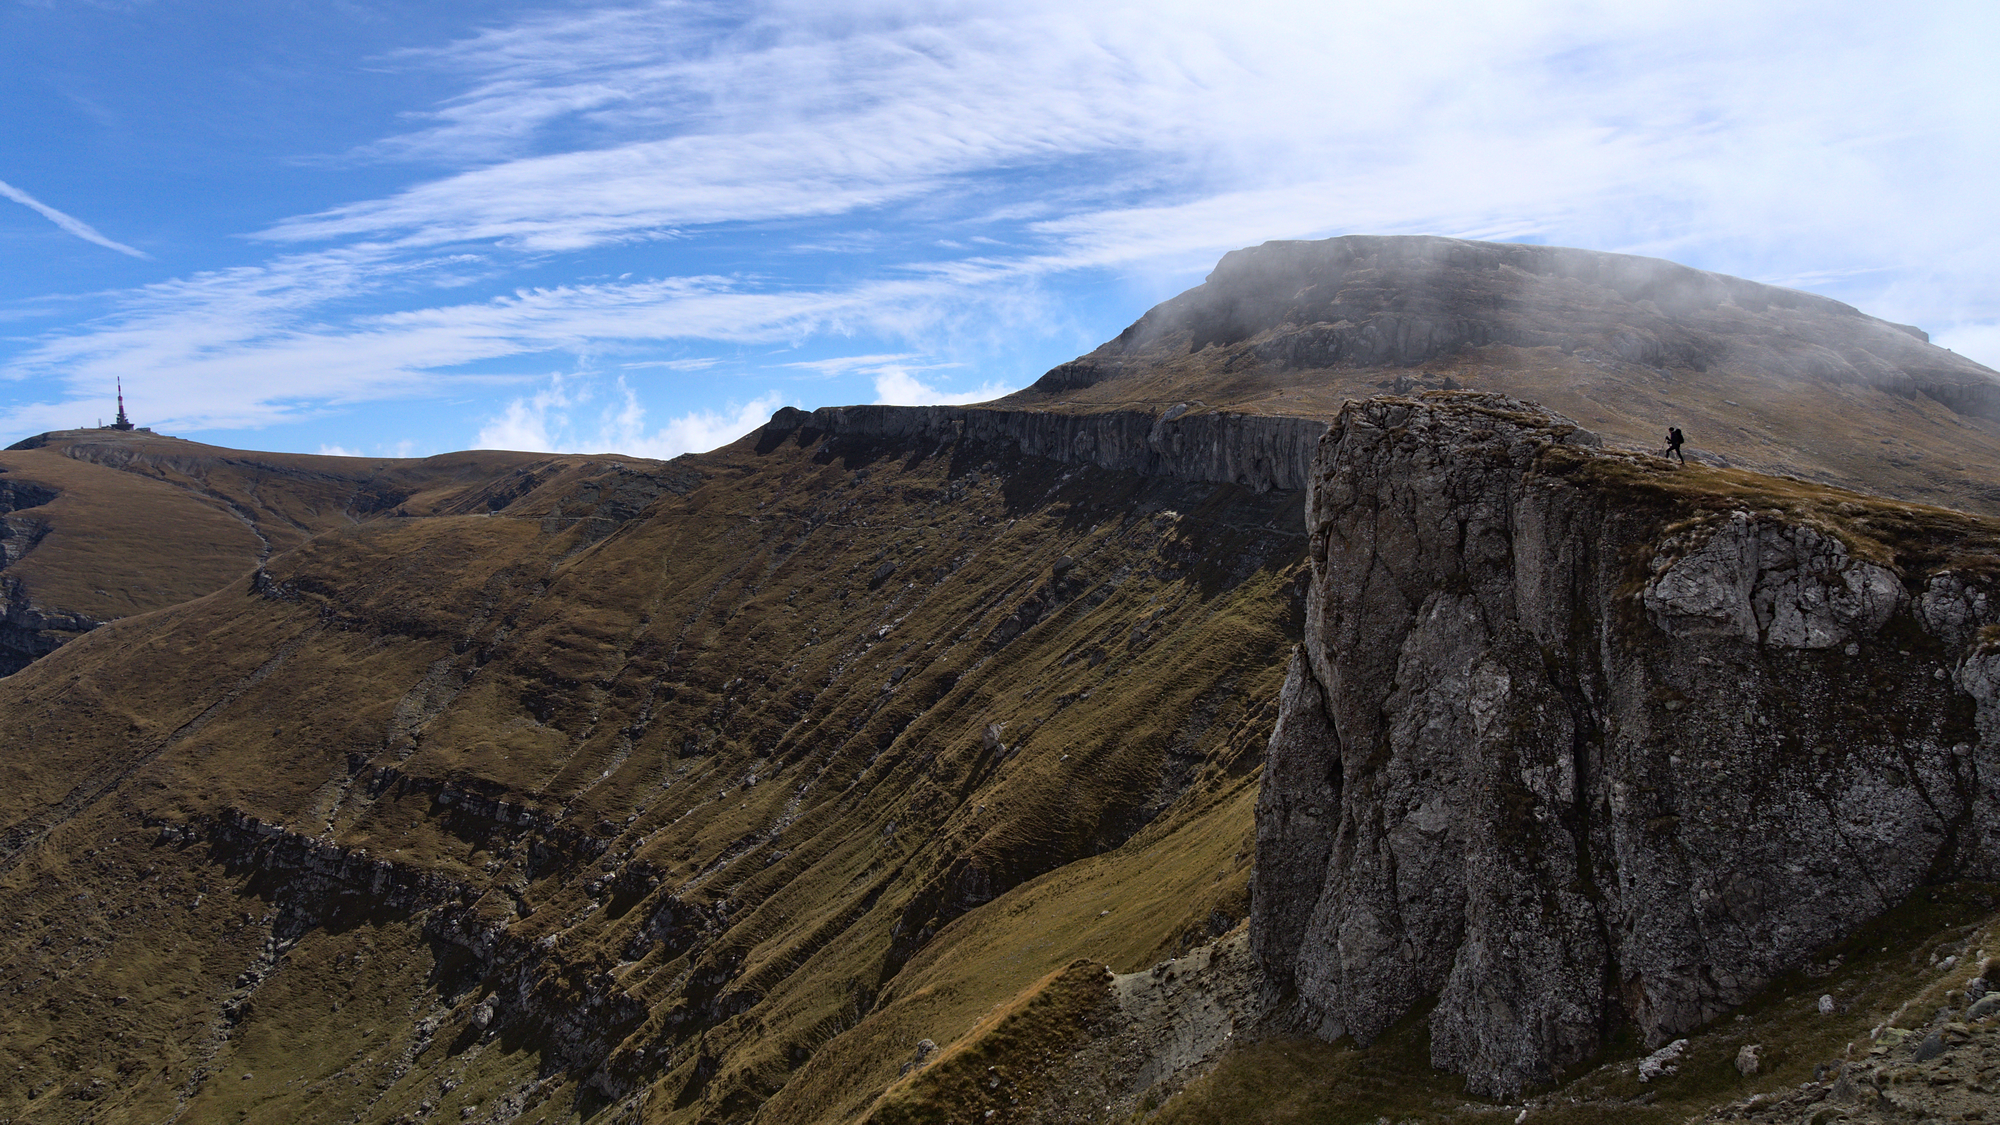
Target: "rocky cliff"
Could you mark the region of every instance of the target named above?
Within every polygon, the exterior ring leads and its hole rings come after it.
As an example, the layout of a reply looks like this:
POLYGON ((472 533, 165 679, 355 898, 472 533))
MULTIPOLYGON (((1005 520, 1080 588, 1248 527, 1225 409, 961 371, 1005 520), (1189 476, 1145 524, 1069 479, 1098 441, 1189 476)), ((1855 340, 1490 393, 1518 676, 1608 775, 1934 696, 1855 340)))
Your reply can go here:
POLYGON ((1500 396, 1459 393, 1369 400, 1343 410, 1314 460, 1308 509, 1312 574, 1303 644, 1290 667, 1260 795, 1251 941, 1272 993, 1304 1029, 1366 1044, 1427 1003, 1434 1065, 1466 1075, 1471 1091, 1504 1095, 1553 1079, 1591 1057, 1629 1020, 1652 1046, 1716 1018, 1933 879, 2000 877, 2000 657, 1987 628, 1999 618, 1993 529, 1972 518, 1779 480, 1612 452, 1567 419, 1500 396))
POLYGON ((789 407, 777 411, 762 438, 767 444, 796 434, 802 442, 828 436, 897 442, 921 441, 997 443, 1032 457, 1184 481, 1237 484, 1259 492, 1302 489, 1311 455, 1327 425, 1311 418, 1190 412, 1188 403, 1179 403, 1158 414, 1140 411, 1069 413, 944 406, 918 407, 876 406, 827 407, 809 413, 789 407))
MULTIPOLYGON (((66 636, 92 629, 102 622, 81 614, 50 614, 33 603, 17 577, 0 573, 0 675, 8 674, 58 647, 66 636)), ((22 559, 49 534, 49 522, 36 511, 57 497, 55 490, 37 483, 0 478, 0 572, 22 559)))

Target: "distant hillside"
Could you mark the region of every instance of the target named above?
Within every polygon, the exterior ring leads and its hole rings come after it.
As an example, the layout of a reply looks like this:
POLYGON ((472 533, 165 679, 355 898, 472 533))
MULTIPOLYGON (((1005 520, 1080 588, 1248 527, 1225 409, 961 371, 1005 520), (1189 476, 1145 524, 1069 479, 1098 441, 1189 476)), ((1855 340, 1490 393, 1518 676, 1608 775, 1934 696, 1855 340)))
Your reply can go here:
POLYGON ((425 516, 500 507, 582 465, 620 463, 629 460, 483 451, 419 459, 352 458, 238 451, 142 432, 98 429, 52 432, 28 438, 0 452, 0 674, 5 674, 106 621, 173 605, 220 588, 259 564, 319 533, 385 517, 425 516))

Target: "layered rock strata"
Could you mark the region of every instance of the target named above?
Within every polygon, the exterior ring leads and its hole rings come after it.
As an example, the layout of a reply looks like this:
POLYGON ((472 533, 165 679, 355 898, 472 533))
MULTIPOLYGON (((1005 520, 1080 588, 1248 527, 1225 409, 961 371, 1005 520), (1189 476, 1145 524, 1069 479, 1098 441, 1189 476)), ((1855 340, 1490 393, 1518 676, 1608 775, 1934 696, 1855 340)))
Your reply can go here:
POLYGON ((776 412, 763 431, 766 443, 796 437, 803 443, 825 436, 902 441, 1001 443, 1018 448, 1023 455, 1187 481, 1237 484, 1259 491, 1303 489, 1308 465, 1327 424, 1317 419, 1191 411, 1188 404, 1178 404, 1157 415, 1141 411, 1114 411, 1080 414, 942 406, 916 407, 876 406, 824 407, 809 413, 789 406, 776 412))
POLYGON ((84 614, 51 609, 36 604, 18 580, 0 574, 0 676, 8 675, 55 650, 69 639, 103 625, 104 621, 84 614))
MULTIPOLYGON (((1502 1096, 1551 1079, 1593 1055, 1626 1020, 1653 1046, 1729 1011, 1819 947, 1847 935, 1930 879, 2000 877, 2000 647, 1980 638, 1997 616, 1992 586, 1975 561, 1896 563, 1895 545, 1829 522, 1737 500, 1651 459, 1610 452, 1568 420, 1500 395, 1436 394, 1351 403, 1323 440, 1312 469, 1308 506, 1312 569, 1304 642, 1290 669, 1260 795, 1251 939, 1273 1000, 1314 1033, 1366 1043, 1429 1002, 1433 1063, 1466 1076, 1471 1091, 1502 1096)), ((1928 510, 1943 525, 1969 526, 1955 514, 1928 510)), ((1709 481, 1754 491, 1749 476, 1709 481)))

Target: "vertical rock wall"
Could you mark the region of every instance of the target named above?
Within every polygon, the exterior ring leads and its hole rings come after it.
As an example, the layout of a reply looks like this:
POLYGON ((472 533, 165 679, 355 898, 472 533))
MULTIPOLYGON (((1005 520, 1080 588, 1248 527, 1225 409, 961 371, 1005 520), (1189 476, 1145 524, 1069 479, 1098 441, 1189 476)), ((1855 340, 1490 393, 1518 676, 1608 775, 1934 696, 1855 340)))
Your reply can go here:
POLYGON ((1274 998, 1316 1034, 1367 1042, 1430 999, 1434 1064, 1464 1074, 1474 1092, 1508 1095, 1586 1059, 1627 1019, 1653 1044, 1714 1018, 1933 877, 2000 877, 2000 652, 1979 641, 2000 603, 1972 573, 1907 574, 1856 554, 1837 529, 1645 486, 1646 462, 1595 448, 1596 438, 1557 416, 1497 395, 1452 394, 1351 403, 1319 446, 1307 505, 1313 572, 1303 647, 1286 686, 1259 807, 1251 942, 1274 998))
POLYGON ((1139 411, 1068 413, 945 406, 907 407, 876 405, 820 408, 810 413, 789 407, 779 409, 761 432, 764 442, 780 441, 800 433, 906 441, 913 439, 1003 442, 1016 446, 1024 455, 1182 480, 1238 484, 1258 492, 1302 489, 1315 445, 1327 428, 1322 421, 1306 418, 1214 412, 1191 413, 1184 403, 1157 415, 1139 411))

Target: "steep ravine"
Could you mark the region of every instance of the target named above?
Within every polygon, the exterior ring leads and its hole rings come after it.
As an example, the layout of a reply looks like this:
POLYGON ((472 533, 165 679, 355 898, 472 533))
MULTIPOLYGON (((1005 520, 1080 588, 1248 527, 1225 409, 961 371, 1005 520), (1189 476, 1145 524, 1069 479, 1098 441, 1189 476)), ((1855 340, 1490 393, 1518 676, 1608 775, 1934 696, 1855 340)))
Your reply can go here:
POLYGON ((1270 996, 1296 1028, 1366 1044, 1427 1003, 1433 1064, 1465 1076, 1471 1092, 1505 1096, 1552 1080, 1593 1056, 1628 1020, 1652 1046, 1715 1019, 1931 880, 2000 878, 2000 651, 1985 631, 2000 615, 1992 584, 1996 535, 1983 520, 1790 481, 1612 452, 1568 420, 1496 394, 1440 393, 1351 403, 1325 437, 1312 467, 1307 516, 1312 574, 1303 644, 1288 673, 1260 796, 1250 939, 1270 996))

